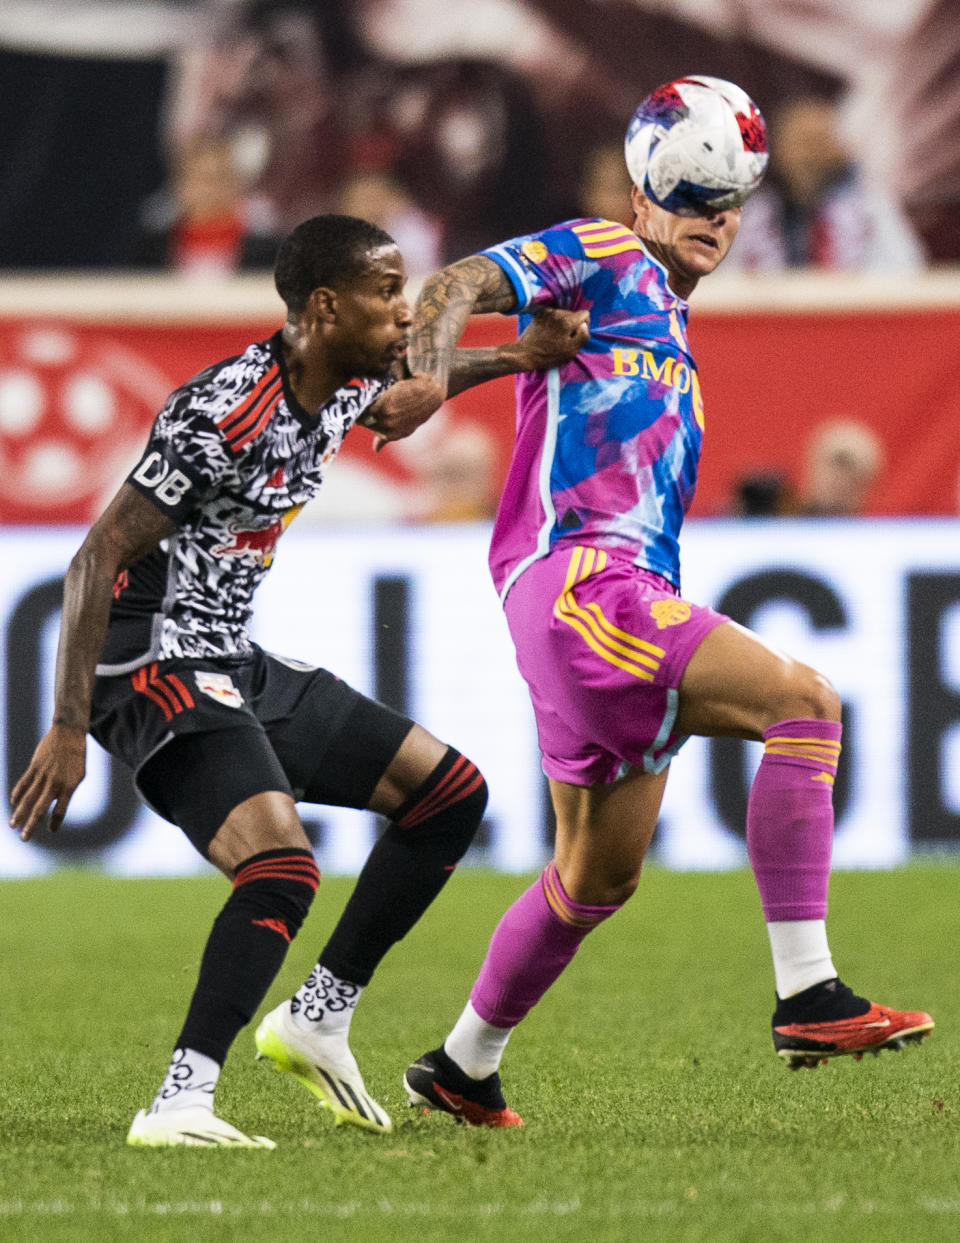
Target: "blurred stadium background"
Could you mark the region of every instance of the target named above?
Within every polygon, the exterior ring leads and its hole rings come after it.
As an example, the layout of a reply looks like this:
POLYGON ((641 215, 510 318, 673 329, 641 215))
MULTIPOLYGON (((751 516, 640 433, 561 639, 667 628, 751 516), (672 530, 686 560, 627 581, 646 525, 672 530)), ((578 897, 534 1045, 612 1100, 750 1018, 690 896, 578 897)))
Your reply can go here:
MULTIPOLYGON (((569 216, 624 210, 623 173, 608 161, 638 100, 661 81, 692 71, 735 79, 768 116, 775 162, 782 119, 797 99, 830 105, 840 151, 823 193, 855 184, 861 211, 825 217, 831 244, 733 265, 694 294, 691 333, 706 399, 707 436, 701 483, 684 544, 685 593, 743 620, 829 673, 846 701, 845 765, 838 789, 837 865, 881 868, 960 845, 960 14, 954 0, 528 0, 324 0, 320 3, 7 0, 0 8, 0 524, 0 689, 7 791, 48 720, 61 577, 83 529, 125 474, 165 393, 198 368, 274 331, 282 311, 268 272, 275 237, 315 211, 344 210, 378 219, 402 243, 414 287, 433 266, 501 238, 569 216), (831 467, 840 501, 822 499, 817 471, 831 467), (823 427, 836 431, 828 463, 815 460, 823 427), (866 219, 877 220, 875 246, 860 245, 866 219)), ((463 747, 487 773, 493 799, 474 861, 520 872, 540 865, 552 833, 531 718, 484 561, 488 523, 513 432, 509 381, 459 397, 414 439, 375 457, 362 429, 350 438, 322 496, 286 536, 260 602, 258 641, 327 666, 463 747)), ((175 874, 204 868, 177 832, 137 806, 127 779, 91 747, 90 772, 65 833, 24 846, 9 832, 0 842, 0 876, 22 876, 81 861, 132 874, 175 874)), ((675 763, 656 847, 670 867, 715 868, 742 864, 742 821, 753 748, 694 741, 675 763)), ((324 869, 350 873, 361 864, 377 826, 358 813, 305 809, 324 869)), ((491 318, 471 325, 472 342, 501 340, 513 325, 491 318)), ((812 205, 793 201, 794 224, 812 205)))

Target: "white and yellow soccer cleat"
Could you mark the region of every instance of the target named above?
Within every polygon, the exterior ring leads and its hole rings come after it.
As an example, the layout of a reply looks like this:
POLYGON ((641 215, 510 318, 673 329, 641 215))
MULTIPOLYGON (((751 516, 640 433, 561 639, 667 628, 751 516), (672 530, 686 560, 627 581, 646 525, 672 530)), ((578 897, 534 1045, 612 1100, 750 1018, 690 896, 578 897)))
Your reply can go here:
POLYGON ((276 1144, 264 1136, 249 1136, 218 1117, 208 1108, 201 1106, 191 1106, 150 1114, 144 1110, 138 1111, 127 1136, 127 1143, 132 1146, 157 1148, 178 1147, 220 1147, 274 1149, 276 1144))
POLYGON ((345 1041, 337 1037, 336 1041, 297 1029, 291 1018, 289 1001, 285 1001, 264 1017, 255 1034, 257 1057, 270 1060, 278 1071, 291 1073, 334 1114, 336 1124, 347 1123, 384 1135, 392 1130, 392 1122, 384 1109, 367 1093, 357 1064, 345 1041))

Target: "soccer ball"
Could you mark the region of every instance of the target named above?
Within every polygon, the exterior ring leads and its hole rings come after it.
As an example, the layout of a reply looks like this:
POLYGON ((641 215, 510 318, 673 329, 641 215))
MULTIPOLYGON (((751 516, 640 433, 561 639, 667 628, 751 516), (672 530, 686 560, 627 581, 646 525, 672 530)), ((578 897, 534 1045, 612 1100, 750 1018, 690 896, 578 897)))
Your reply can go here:
POLYGON ((660 86, 641 103, 628 126, 625 144, 626 165, 633 181, 652 202, 677 215, 694 215, 741 206, 759 185, 768 163, 766 127, 760 111, 744 91, 731 82, 708 76, 688 76, 660 86))

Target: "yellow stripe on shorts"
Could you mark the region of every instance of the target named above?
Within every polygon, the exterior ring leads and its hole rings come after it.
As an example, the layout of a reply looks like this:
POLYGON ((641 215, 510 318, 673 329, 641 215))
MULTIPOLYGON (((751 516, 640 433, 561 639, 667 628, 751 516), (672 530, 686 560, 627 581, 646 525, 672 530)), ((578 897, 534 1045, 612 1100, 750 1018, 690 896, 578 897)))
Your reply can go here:
POLYGON ((573 587, 606 567, 607 556, 604 551, 577 546, 572 553, 564 588, 554 607, 554 615, 575 630, 594 652, 609 663, 642 680, 652 681, 665 653, 664 649, 631 635, 611 624, 594 601, 583 607, 574 598, 573 587))

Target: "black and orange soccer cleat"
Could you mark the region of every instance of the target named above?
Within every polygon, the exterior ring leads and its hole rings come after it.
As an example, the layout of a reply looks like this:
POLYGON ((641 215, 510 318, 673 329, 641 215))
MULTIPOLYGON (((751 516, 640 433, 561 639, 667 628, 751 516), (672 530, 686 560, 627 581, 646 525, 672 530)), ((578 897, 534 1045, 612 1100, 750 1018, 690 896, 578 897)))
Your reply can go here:
POLYGON ((411 1105, 442 1110, 450 1114, 459 1122, 471 1125, 497 1128, 523 1126, 523 1119, 506 1105, 501 1089, 499 1075, 495 1073, 482 1080, 471 1079, 449 1057, 441 1047, 423 1055, 408 1068, 404 1076, 404 1083, 411 1105))
POLYGON ((878 1055, 882 1049, 900 1050, 906 1042, 920 1042, 934 1027, 934 1020, 926 1012, 902 1012, 871 1002, 859 996, 836 978, 816 985, 778 1003, 772 1022, 773 1043, 776 1053, 791 1069, 814 1068, 832 1057, 851 1055, 859 1061, 867 1051, 878 1055))

